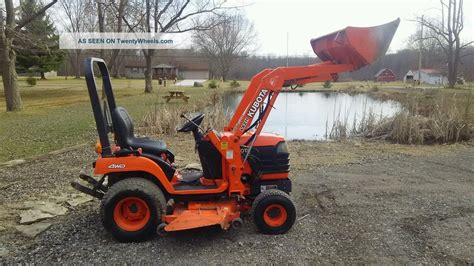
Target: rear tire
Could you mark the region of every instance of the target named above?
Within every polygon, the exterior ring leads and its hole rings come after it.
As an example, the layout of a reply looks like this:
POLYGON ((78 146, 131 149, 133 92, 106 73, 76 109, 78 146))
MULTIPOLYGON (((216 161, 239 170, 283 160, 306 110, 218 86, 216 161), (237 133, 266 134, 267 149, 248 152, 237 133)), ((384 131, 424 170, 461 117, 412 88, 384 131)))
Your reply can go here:
POLYGON ((161 223, 161 218, 166 206, 166 200, 160 188, 150 181, 142 178, 127 178, 116 183, 110 187, 101 202, 101 217, 103 225, 108 232, 112 234, 113 237, 122 242, 137 242, 146 240, 155 235, 158 224, 161 223))
POLYGON ((260 193, 255 199, 253 203, 251 212, 255 223, 259 231, 265 234, 283 234, 290 230, 294 223, 296 218, 296 207, 289 195, 282 191, 273 189, 260 193))

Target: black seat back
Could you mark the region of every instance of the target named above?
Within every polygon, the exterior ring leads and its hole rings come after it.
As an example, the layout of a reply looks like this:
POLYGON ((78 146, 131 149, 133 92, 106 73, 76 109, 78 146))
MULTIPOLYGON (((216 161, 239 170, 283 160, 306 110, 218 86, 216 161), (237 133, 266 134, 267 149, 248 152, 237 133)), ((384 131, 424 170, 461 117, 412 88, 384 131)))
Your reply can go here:
POLYGON ((134 129, 132 120, 125 108, 121 107, 116 107, 112 112, 111 116, 117 144, 124 148, 129 148, 131 145, 131 139, 134 138, 134 129))
POLYGON ((197 147, 201 164, 202 165, 203 173, 204 177, 211 179, 222 179, 222 158, 219 152, 210 141, 206 140, 202 140, 197 142, 197 147))

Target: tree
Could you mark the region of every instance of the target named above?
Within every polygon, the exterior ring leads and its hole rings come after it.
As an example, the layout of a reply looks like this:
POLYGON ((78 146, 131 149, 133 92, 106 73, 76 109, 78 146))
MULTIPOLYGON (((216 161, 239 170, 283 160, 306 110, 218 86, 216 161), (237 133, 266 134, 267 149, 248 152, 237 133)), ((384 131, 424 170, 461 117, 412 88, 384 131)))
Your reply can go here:
MULTIPOLYGON (((127 7, 128 0, 118 0, 118 6, 115 15, 114 5, 116 7, 115 0, 111 0, 112 8, 109 8, 105 11, 109 11, 111 14, 106 17, 106 22, 108 19, 108 25, 111 25, 111 30, 115 32, 123 32, 124 30, 122 17, 123 17, 126 10, 126 5, 127 7)), ((123 56, 121 56, 121 49, 113 49, 108 57, 107 65, 110 66, 110 70, 113 77, 118 78, 120 77, 119 71, 123 56)))
POLYGON ((256 33, 253 24, 240 14, 230 16, 219 25, 207 31, 197 32, 193 35, 193 39, 199 50, 206 54, 213 65, 214 61, 217 67, 213 66, 212 69, 216 68, 223 80, 225 81, 232 66, 236 59, 245 55, 248 49, 252 47, 256 37, 256 33))
MULTIPOLYGON (((159 0, 134 0, 129 3, 128 11, 121 17, 131 32, 162 33, 181 33, 191 31, 199 31, 208 30, 220 24, 224 16, 223 11, 233 7, 225 7, 226 0, 167 0, 163 2, 159 0)), ((145 93, 151 93, 153 89, 152 81, 153 71, 152 65, 155 54, 155 49, 142 49, 144 55, 146 64, 145 77, 145 93)), ((118 10, 117 6, 114 7, 118 10)))
MULTIPOLYGON (((60 4, 61 10, 58 10, 60 14, 58 17, 63 26, 65 30, 71 33, 84 32, 92 32, 96 29, 97 19, 97 11, 96 6, 94 0, 60 0, 60 4)), ((75 76, 76 80, 80 78, 81 69, 82 65, 81 57, 82 49, 76 49, 68 53, 75 76)))
POLYGON ((421 37, 424 36, 429 36, 433 34, 430 29, 423 29, 423 33, 420 26, 418 30, 409 37, 408 42, 407 49, 419 52, 417 57, 422 56, 421 68, 426 68, 426 67, 438 69, 446 69, 446 62, 444 52, 435 39, 431 38, 427 39, 421 37), (419 54, 421 50, 421 55, 419 54))
POLYGON ((18 22, 15 20, 16 14, 15 8, 12 0, 4 0, 5 4, 5 11, 0 10, 0 64, 2 64, 2 74, 6 104, 6 111, 18 111, 22 109, 22 102, 17 82, 16 61, 16 54, 13 48, 13 42, 18 35, 17 32, 27 25, 39 16, 45 13, 47 9, 48 9, 57 2, 57 0, 53 0, 42 8, 36 12, 31 14, 18 22))
MULTIPOLYGON (((64 55, 63 51, 59 50, 59 38, 57 34, 55 34, 56 29, 50 19, 46 14, 42 14, 25 26, 20 32, 20 36, 14 42, 17 55, 17 62, 19 67, 26 71, 32 68, 41 73, 41 79, 45 79, 44 73, 53 70, 57 70, 64 60, 64 55)), ((31 14, 35 13, 43 7, 42 4, 37 2, 37 0, 25 0, 20 7, 20 20, 27 18, 31 14)))
POLYGON ((441 16, 433 18, 426 18, 423 16, 417 18, 416 21, 424 27, 429 28, 427 35, 422 37, 425 39, 434 39, 444 53, 447 65, 447 72, 449 85, 452 89, 456 83, 458 73, 458 69, 461 57, 462 50, 474 42, 463 43, 461 36, 461 34, 464 28, 464 9, 463 0, 440 0, 441 10, 441 16))

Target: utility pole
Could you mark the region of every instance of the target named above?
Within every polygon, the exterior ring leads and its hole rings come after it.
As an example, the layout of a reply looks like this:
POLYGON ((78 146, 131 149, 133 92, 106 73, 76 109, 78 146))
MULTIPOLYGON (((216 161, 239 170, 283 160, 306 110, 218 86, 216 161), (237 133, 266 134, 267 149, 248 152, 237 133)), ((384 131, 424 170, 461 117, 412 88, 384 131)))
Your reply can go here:
POLYGON ((420 39, 419 42, 419 50, 418 67, 418 84, 421 85, 421 76, 422 62, 422 58, 423 40, 423 29, 424 17, 422 14, 421 19, 420 39))
POLYGON ((288 60, 289 56, 289 32, 287 32, 287 49, 286 53, 287 51, 286 56, 286 65, 288 68, 289 64, 289 58, 288 60))

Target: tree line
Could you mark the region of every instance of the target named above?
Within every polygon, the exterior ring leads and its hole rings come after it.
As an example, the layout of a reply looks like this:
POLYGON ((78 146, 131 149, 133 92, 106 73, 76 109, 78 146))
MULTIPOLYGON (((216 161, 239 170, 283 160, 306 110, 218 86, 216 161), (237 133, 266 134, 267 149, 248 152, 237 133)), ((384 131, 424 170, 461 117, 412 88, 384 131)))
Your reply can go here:
MULTIPOLYGON (((248 79, 263 69, 289 65, 305 65, 318 62, 316 57, 266 57, 253 55, 258 41, 253 23, 246 18, 239 6, 232 6, 225 0, 85 0, 78 1, 64 0, 53 0, 46 2, 39 0, 3 0, 5 6, 0 9, 0 65, 6 102, 6 111, 17 111, 22 109, 21 95, 17 83, 17 72, 39 72, 44 79, 44 73, 51 70, 72 71, 75 78, 81 78, 82 58, 91 53, 105 59, 113 76, 120 77, 124 62, 131 56, 143 61, 145 66, 145 84, 144 91, 148 93, 153 91, 152 70, 155 61, 163 53, 159 50, 147 49, 129 51, 125 50, 109 50, 89 51, 77 50, 59 51, 58 46, 58 29, 65 32, 122 32, 175 33, 192 32, 193 47, 198 55, 208 62, 212 78, 228 79, 248 79)), ((374 64, 354 72, 343 75, 340 78, 362 80, 372 79, 374 74, 382 68, 389 68, 395 71, 400 80, 409 69, 418 69, 419 50, 423 56, 422 64, 423 68, 435 68, 445 72, 449 81, 449 87, 453 87, 459 74, 469 80, 473 80, 473 51, 472 42, 465 42, 462 35, 464 28, 464 0, 440 0, 439 13, 433 17, 421 16, 412 19, 421 26, 412 36, 406 48, 395 53, 386 55, 374 64)))

